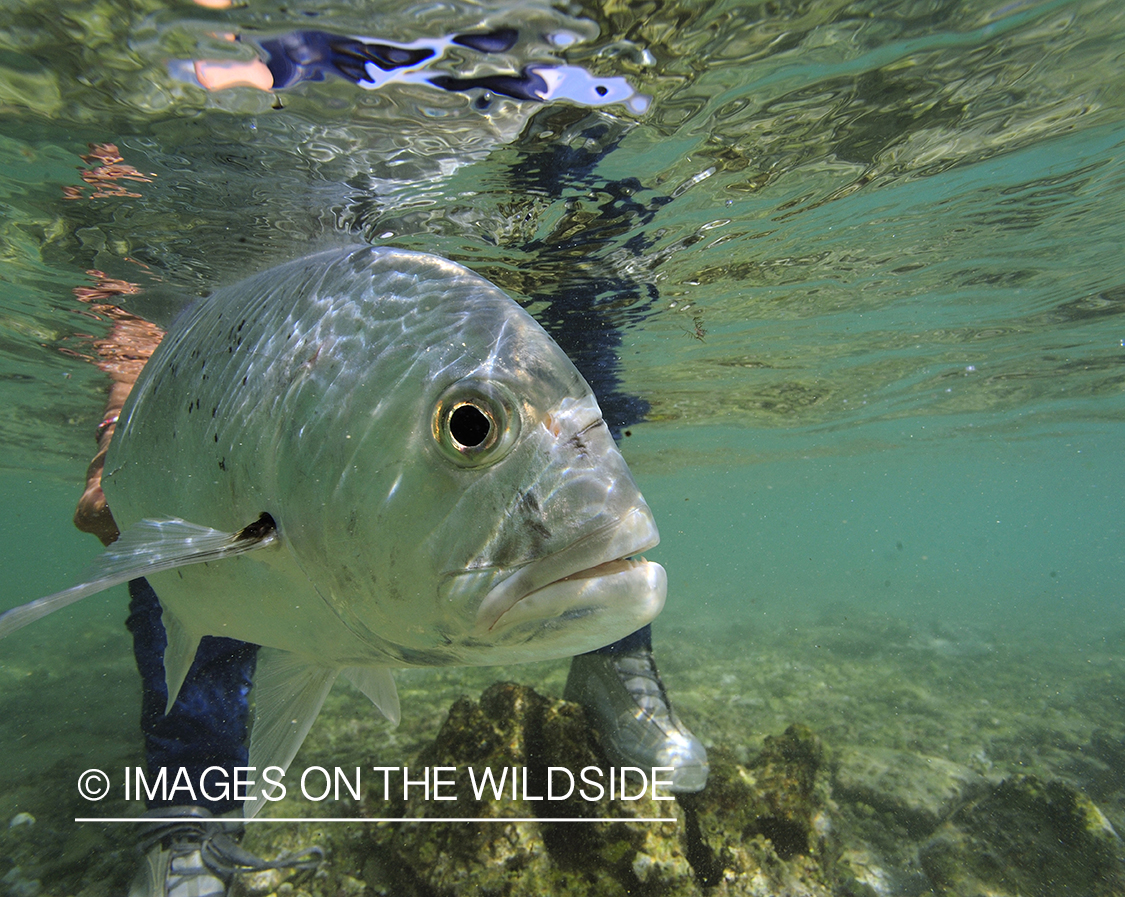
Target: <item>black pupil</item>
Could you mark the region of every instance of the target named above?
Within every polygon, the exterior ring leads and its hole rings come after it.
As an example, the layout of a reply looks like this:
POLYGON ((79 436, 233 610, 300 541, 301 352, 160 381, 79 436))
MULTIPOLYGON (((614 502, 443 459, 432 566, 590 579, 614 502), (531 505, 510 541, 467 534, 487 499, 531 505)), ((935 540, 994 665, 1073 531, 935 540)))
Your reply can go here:
POLYGON ((458 406, 450 415, 449 424, 450 434, 455 441, 466 448, 474 448, 479 446, 487 439, 491 426, 491 420, 478 408, 469 404, 458 406))

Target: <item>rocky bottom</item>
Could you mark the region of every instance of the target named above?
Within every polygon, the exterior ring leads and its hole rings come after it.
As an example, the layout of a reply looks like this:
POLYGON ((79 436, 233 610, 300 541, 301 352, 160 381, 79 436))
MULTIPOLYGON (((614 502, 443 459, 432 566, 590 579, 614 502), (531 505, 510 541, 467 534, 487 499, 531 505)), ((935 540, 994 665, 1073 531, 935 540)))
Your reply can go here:
MULTIPOLYGON (((666 800, 631 773, 610 798, 579 778, 582 769, 610 770, 580 708, 550 696, 561 694, 566 662, 493 670, 418 670, 400 675, 404 724, 391 731, 358 695, 335 689, 290 772, 315 767, 365 770, 363 796, 313 801, 292 793, 261 816, 304 818, 308 823, 250 823, 243 845, 264 858, 319 843, 328 856, 317 873, 246 875, 238 889, 251 897, 443 897, 455 895, 787 895, 991 897, 1096 897, 1125 894, 1121 843, 1113 830, 1125 828, 1125 720, 1119 709, 1125 681, 1125 633, 1087 644, 911 629, 896 621, 852 618, 770 633, 693 632, 692 644, 708 644, 704 659, 666 640, 660 662, 678 710, 709 747, 713 772, 704 792, 666 800), (403 801, 401 779, 391 772, 385 795, 376 765, 410 766, 412 780, 443 766, 440 800, 417 785, 403 801), (499 794, 474 790, 485 767, 508 776, 499 794), (561 768, 572 772, 577 786, 566 800, 546 800, 567 791, 561 768), (313 821, 325 816, 366 818, 357 824, 313 821), (380 818, 440 820, 428 822, 374 822, 380 818), (499 674, 531 685, 491 682, 499 674)), ((124 893, 137 860, 128 826, 74 824, 74 816, 134 816, 140 809, 113 796, 96 806, 77 799, 73 781, 88 766, 118 769, 141 762, 134 747, 113 756, 69 755, 62 749, 0 791, 0 895, 104 897, 124 893)), ((17 704, 14 689, 0 696, 0 712, 21 730, 42 706, 17 704)), ((104 672, 105 681, 131 681, 127 655, 104 672)), ((42 674, 41 702, 58 676, 42 674)), ((58 744, 74 743, 63 726, 58 744)))
MULTIPOLYGON (((583 895, 675 895, 825 897, 836 895, 924 894, 1002 897, 1053 897, 1060 894, 1109 897, 1125 893, 1123 846, 1105 816, 1082 792, 1063 782, 1026 775, 992 779, 945 760, 898 750, 829 752, 815 733, 799 723, 765 739, 763 750, 744 764, 720 748, 712 752, 712 775, 705 791, 665 801, 634 774, 624 789, 629 798, 586 799, 576 791, 566 800, 547 802, 548 789, 564 794, 569 780, 556 770, 607 770, 597 737, 577 705, 544 697, 526 686, 501 682, 486 689, 478 701, 458 699, 437 736, 410 765, 420 781, 424 770, 445 769, 445 800, 426 799, 419 785, 407 801, 392 787, 392 799, 362 804, 360 814, 459 821, 391 824, 350 829, 323 827, 314 833, 329 850, 329 860, 317 875, 285 883, 282 873, 262 873, 243 882, 247 893, 390 894, 412 897, 583 895), (468 768, 479 778, 484 769, 527 771, 512 793, 478 799, 468 768), (881 814, 901 830, 892 854, 913 853, 908 872, 881 859, 873 819, 881 814)), ((291 830, 260 841, 278 851, 310 842, 291 830)))

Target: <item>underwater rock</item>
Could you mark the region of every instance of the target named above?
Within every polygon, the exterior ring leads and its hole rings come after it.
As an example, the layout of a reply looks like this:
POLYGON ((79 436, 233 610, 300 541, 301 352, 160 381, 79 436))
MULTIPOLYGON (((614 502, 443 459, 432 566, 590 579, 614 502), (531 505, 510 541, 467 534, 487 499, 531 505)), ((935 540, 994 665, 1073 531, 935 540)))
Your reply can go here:
POLYGON ((939 897, 975 897, 984 893, 998 897, 1054 897, 1063 893, 1075 897, 1114 897, 1125 893, 1125 868, 1121 841, 1099 809, 1081 792, 1059 781, 1043 781, 1033 775, 1006 779, 983 796, 963 806, 937 831, 921 850, 921 864, 939 897))
POLYGON ((9 897, 38 897, 42 889, 39 879, 29 879, 24 876, 19 866, 13 866, 0 881, 0 885, 9 897))
POLYGON ((805 726, 793 724, 781 736, 767 736, 762 753, 746 766, 738 765, 722 750, 711 751, 711 771, 707 788, 699 794, 678 796, 685 815, 684 837, 690 861, 706 894, 722 897, 729 895, 828 895, 831 863, 826 848, 828 824, 825 814, 828 786, 824 771, 824 750, 818 737, 805 726))
MULTIPOLYGON (((452 895, 469 894, 539 895, 560 892, 595 895, 623 895, 642 886, 669 894, 694 893, 693 873, 675 835, 679 814, 674 800, 653 801, 650 788, 637 800, 583 800, 580 789, 595 797, 597 790, 578 781, 580 770, 591 767, 608 771, 608 763, 598 755, 583 713, 576 704, 546 699, 530 688, 502 682, 485 690, 478 704, 463 697, 454 704, 435 741, 419 755, 415 769, 456 768, 444 776, 454 783, 441 792, 457 800, 425 800, 423 793, 392 805, 392 812, 403 817, 480 818, 483 824, 399 824, 380 833, 379 841, 389 858, 385 867, 395 880, 395 893, 452 895), (550 767, 569 769, 576 776, 576 789, 569 800, 546 800, 567 791, 566 776, 556 771, 548 782, 550 767), (504 782, 499 798, 490 786, 478 798, 473 785, 479 785, 485 769, 492 769, 495 783, 504 782), (577 823, 543 821, 554 818, 610 818, 621 821, 577 823), (638 818, 661 816, 674 820, 668 824, 632 821, 638 818), (529 821, 488 823, 487 819, 516 819, 529 821)), ((628 796, 640 792, 638 783, 626 787, 628 796)))
POLYGON ((880 897, 903 892, 897 881, 897 876, 887 869, 882 859, 864 847, 851 847, 841 851, 838 861, 838 871, 836 885, 836 892, 847 897, 880 897))
POLYGON ((1114 794, 1125 790, 1125 742, 1119 734, 1100 728, 1093 732, 1089 742, 1076 758, 1074 765, 1092 792, 1100 797, 1114 794))
POLYGON ((974 790, 984 786, 985 780, 972 770, 946 759, 891 749, 849 747, 838 750, 835 755, 834 797, 840 801, 866 804, 878 812, 889 814, 912 838, 928 837, 974 790))
POLYGON ((711 780, 703 792, 670 800, 654 799, 651 783, 642 795, 640 779, 628 778, 623 799, 619 790, 608 796, 608 765, 579 705, 544 697, 524 686, 502 683, 489 687, 478 702, 457 700, 434 742, 421 753, 413 769, 450 767, 441 795, 457 800, 426 800, 420 787, 409 798, 364 810, 404 817, 449 818, 451 823, 395 824, 372 833, 380 874, 393 894, 440 897, 483 893, 508 897, 540 897, 545 893, 607 897, 630 894, 659 894, 668 897, 787 894, 796 897, 828 897, 822 829, 827 788, 820 740, 805 727, 791 726, 782 737, 768 738, 762 754, 744 767, 719 750, 712 752, 711 780), (500 798, 490 790, 478 798, 467 768, 474 768, 477 786, 486 766, 497 779, 508 770, 500 798), (606 771, 601 798, 588 784, 582 797, 581 771, 590 767, 606 771), (566 791, 566 777, 556 769, 571 770, 578 786, 566 800, 547 800, 566 791), (557 818, 613 821, 551 822, 557 818), (468 817, 482 820, 481 824, 451 821, 468 817), (639 821, 655 817, 668 818, 668 823, 639 821), (519 774, 513 791, 511 772, 519 774))

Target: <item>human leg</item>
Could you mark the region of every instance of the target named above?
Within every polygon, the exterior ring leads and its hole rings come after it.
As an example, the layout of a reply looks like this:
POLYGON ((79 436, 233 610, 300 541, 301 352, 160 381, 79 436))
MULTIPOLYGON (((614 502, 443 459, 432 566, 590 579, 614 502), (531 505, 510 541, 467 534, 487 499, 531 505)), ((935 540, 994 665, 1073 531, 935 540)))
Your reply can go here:
MULTIPOLYGON (((163 661, 167 640, 157 596, 146 580, 140 578, 128 584, 131 598, 127 627, 133 635, 135 659, 142 678, 142 705, 141 724, 150 779, 166 768, 170 777, 183 768, 192 783, 200 783, 204 771, 214 766, 228 774, 233 768, 247 766, 248 703, 258 646, 230 639, 207 636, 201 641, 195 659, 174 705, 165 713, 167 698, 163 661)), ((230 788, 222 789, 218 780, 212 789, 198 788, 195 803, 218 815, 241 807, 230 788)), ((178 802, 158 797, 147 802, 150 809, 178 802)))
POLYGON ((317 846, 277 862, 263 861, 238 846, 242 828, 237 819, 216 819, 221 814, 238 816, 242 804, 231 785, 235 768, 247 766, 248 699, 259 646, 227 638, 205 637, 174 704, 165 712, 167 697, 163 659, 167 642, 157 595, 144 578, 129 583, 131 599, 127 626, 134 637, 134 652, 142 681, 141 726, 145 741, 148 782, 157 781, 162 769, 170 790, 182 768, 193 789, 192 794, 159 791, 147 798, 150 820, 141 836, 145 858, 130 890, 130 897, 222 897, 237 873, 276 868, 313 868, 323 856, 317 846))
MULTIPOLYGON (((241 821, 215 818, 218 814, 239 815, 240 803, 229 790, 204 793, 200 777, 209 766, 219 767, 229 784, 235 767, 247 765, 248 698, 258 647, 230 639, 206 638, 200 644, 196 660, 172 709, 165 715, 167 697, 163 659, 167 641, 157 596, 144 578, 129 583, 131 599, 127 625, 134 637, 134 652, 142 680, 142 729, 145 741, 148 781, 155 782, 162 767, 170 790, 180 767, 186 771, 196 793, 154 790, 141 834, 142 863, 130 888, 130 897, 223 897, 236 873, 273 868, 312 868, 320 861, 323 851, 315 847, 276 863, 261 860, 239 847, 241 821)), ((120 535, 100 485, 104 462, 120 411, 139 372, 162 336, 155 326, 110 306, 103 307, 115 322, 109 337, 98 342, 99 366, 113 377, 107 406, 97 433, 97 451, 87 470, 86 484, 74 518, 75 525, 109 545, 120 535)), ((102 300, 105 286, 84 297, 84 301, 102 300)))
MULTIPOLYGON (((671 791, 696 792, 705 786, 710 768, 705 747, 675 713, 653 655, 651 627, 647 626, 599 650, 573 658, 564 697, 582 705, 600 734, 609 759, 615 764, 670 768, 671 791)), ((649 407, 647 401, 622 392, 618 375, 620 332, 599 308, 595 293, 602 284, 565 289, 567 308, 556 307, 554 314, 560 324, 552 328, 554 336, 592 386, 611 434, 619 441, 626 428, 642 420, 649 407), (562 319, 570 319, 570 326, 562 326, 562 319), (576 306, 585 300, 584 309, 576 306)))

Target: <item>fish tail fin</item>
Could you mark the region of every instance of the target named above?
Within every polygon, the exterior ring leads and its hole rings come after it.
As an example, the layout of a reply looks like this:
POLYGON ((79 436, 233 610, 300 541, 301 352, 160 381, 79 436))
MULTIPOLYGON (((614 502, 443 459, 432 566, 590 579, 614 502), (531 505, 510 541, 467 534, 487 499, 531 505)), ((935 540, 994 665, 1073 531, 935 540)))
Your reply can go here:
POLYGON ((339 670, 315 664, 291 652, 263 649, 259 654, 255 679, 255 717, 250 740, 249 765, 257 770, 257 776, 244 804, 244 817, 251 818, 260 811, 265 800, 262 793, 269 783, 264 778, 265 769, 272 766, 286 770, 315 720, 327 695, 339 674, 339 670))
POLYGON ((274 543, 278 538, 273 518, 263 513, 258 520, 238 532, 228 533, 190 523, 178 518, 142 520, 130 527, 96 559, 84 582, 65 590, 40 598, 0 615, 0 639, 41 618, 89 596, 137 578, 191 564, 217 560, 242 554, 274 543))

